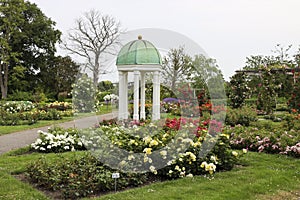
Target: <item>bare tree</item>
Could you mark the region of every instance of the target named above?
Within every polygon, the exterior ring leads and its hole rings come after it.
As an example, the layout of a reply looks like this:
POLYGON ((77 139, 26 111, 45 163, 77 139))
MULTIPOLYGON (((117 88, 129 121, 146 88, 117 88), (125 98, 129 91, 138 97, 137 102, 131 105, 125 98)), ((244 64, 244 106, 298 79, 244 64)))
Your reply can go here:
POLYGON ((173 91, 175 91, 176 84, 179 82, 183 81, 187 81, 187 79, 190 75, 191 71, 191 57, 187 54, 185 52, 183 47, 179 47, 178 49, 170 49, 170 50, 166 56, 164 57, 163 62, 161 74, 163 79, 164 84, 168 85, 171 89, 173 91))
POLYGON ((81 56, 87 60, 86 67, 93 72, 93 81, 95 86, 97 86, 100 72, 104 60, 100 62, 101 57, 105 54, 115 54, 115 46, 119 45, 118 38, 121 32, 120 26, 120 22, 114 18, 107 15, 102 15, 100 12, 93 10, 85 13, 83 17, 76 20, 76 27, 70 31, 68 35, 68 39, 69 43, 64 43, 64 47, 69 51, 74 54, 81 56))

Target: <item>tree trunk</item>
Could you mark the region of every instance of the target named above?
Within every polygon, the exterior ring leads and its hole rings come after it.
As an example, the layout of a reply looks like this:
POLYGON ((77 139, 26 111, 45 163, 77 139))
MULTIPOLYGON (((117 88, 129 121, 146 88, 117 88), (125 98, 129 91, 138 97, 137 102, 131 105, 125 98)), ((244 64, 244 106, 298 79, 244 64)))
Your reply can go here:
POLYGON ((8 88, 7 90, 8 74, 8 69, 7 64, 2 63, 4 64, 1 65, 0 63, 0 81, 1 95, 2 99, 6 99, 7 98, 7 94, 8 88))
POLYGON ((99 70, 100 66, 99 61, 99 56, 101 55, 95 55, 95 64, 93 72, 93 80, 95 89, 97 88, 99 77, 99 70))

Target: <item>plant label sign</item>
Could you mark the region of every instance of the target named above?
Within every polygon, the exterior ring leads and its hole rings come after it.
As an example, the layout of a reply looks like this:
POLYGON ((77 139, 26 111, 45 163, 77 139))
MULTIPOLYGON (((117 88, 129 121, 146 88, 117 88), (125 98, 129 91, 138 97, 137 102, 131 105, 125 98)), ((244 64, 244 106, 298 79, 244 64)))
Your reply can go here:
POLYGON ((112 173, 112 177, 113 179, 120 178, 120 174, 118 173, 112 173))

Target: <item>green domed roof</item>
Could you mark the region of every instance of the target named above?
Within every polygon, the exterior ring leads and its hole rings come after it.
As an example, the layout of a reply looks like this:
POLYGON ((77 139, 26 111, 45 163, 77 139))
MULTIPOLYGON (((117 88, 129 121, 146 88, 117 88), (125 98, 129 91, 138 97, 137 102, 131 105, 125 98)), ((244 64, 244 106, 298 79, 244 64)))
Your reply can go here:
POLYGON ((142 40, 141 36, 139 36, 138 40, 135 40, 128 43, 122 47, 118 54, 117 58, 116 65, 150 65, 162 65, 161 56, 159 52, 153 44, 146 40, 142 40))

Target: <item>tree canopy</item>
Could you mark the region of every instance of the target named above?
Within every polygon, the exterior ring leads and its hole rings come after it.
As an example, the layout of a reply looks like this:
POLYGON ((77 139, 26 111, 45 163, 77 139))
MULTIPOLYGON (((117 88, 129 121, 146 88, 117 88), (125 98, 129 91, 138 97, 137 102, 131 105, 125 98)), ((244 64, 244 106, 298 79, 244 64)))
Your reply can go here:
POLYGON ((0 82, 2 98, 6 98, 8 93, 12 93, 11 87, 14 90, 30 90, 34 91, 39 81, 37 80, 45 80, 41 73, 47 65, 47 61, 54 56, 55 50, 56 52, 55 44, 60 40, 61 32, 54 28, 55 22, 48 18, 43 13, 36 5, 24 0, 0 0, 0 56, 0 82), (24 84, 15 83, 15 81, 9 81, 9 76, 16 78, 24 84))

